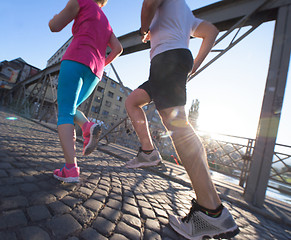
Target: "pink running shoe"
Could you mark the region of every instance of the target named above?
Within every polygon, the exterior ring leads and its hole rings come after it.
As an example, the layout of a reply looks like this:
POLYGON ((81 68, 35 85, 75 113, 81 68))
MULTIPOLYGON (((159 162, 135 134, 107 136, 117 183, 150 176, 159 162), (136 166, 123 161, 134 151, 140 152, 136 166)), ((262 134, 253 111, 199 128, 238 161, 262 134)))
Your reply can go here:
POLYGON ((99 125, 92 122, 89 122, 85 123, 82 129, 83 131, 84 144, 83 147, 83 154, 84 156, 88 155, 93 152, 96 148, 98 144, 99 140, 99 137, 101 133, 101 128, 99 125))
POLYGON ((75 182, 79 182, 80 167, 74 167, 70 169, 67 169, 65 165, 64 166, 63 168, 54 170, 53 175, 55 178, 61 181, 66 182, 71 182, 69 183, 75 182))

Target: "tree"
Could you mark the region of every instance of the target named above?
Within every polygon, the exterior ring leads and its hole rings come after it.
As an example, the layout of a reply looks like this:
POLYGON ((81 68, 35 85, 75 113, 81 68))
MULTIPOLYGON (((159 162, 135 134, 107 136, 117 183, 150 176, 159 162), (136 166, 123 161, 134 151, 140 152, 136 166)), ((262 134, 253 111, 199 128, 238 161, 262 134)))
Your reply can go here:
POLYGON ((198 99, 194 99, 196 100, 192 100, 192 104, 189 110, 188 118, 190 123, 193 127, 195 129, 199 128, 198 127, 197 120, 198 122, 199 112, 199 105, 200 103, 198 99))

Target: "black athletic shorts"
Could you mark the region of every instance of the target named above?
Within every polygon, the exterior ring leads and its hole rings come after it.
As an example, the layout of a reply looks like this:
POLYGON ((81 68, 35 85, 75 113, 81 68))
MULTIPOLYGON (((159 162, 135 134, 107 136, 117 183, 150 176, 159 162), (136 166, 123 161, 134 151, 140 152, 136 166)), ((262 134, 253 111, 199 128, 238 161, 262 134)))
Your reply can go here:
POLYGON ((150 73, 149 80, 142 84, 138 88, 145 90, 149 95, 151 99, 155 104, 157 109, 160 110, 172 107, 180 106, 184 106, 186 103, 186 87, 187 77, 189 73, 193 67, 193 58, 191 52, 187 49, 174 49, 161 53, 157 55, 151 60, 150 73))

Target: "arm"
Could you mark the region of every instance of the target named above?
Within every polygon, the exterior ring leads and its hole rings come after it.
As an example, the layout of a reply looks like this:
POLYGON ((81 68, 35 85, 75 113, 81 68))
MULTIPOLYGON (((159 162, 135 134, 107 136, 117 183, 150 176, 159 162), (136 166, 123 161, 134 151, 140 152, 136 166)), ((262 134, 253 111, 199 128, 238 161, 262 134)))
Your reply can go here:
POLYGON ((112 33, 109 41, 108 45, 111 49, 111 51, 108 55, 105 60, 105 66, 109 64, 122 53, 123 49, 121 44, 117 38, 116 37, 114 33, 112 33))
POLYGON ((194 33, 194 37, 201 38, 203 39, 198 53, 194 61, 194 65, 192 70, 191 75, 195 73, 206 57, 211 50, 214 44, 216 38, 219 32, 219 30, 212 24, 206 21, 202 21, 199 25, 194 33))
POLYGON ((55 15, 49 22, 49 27, 52 32, 58 32, 60 31, 76 17, 79 11, 79 5, 77 0, 69 0, 69 1, 66 6, 60 13, 55 15))
POLYGON ((140 31, 142 35, 142 41, 145 42, 148 40, 150 40, 150 36, 146 36, 148 35, 147 33, 153 18, 157 9, 163 1, 164 0, 144 0, 143 2, 141 14, 141 27, 140 31))

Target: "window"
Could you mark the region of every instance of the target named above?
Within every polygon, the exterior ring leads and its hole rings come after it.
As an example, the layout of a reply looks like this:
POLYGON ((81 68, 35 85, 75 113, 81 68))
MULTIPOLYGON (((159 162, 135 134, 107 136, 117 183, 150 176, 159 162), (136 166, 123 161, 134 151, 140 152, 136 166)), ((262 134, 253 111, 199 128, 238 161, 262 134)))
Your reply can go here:
POLYGON ((116 111, 120 111, 120 107, 121 108, 119 105, 115 105, 115 109, 116 111))
POLYGON ((107 83, 107 79, 104 77, 102 77, 101 81, 105 83, 107 83))
POLYGON ((104 110, 102 113, 102 115, 107 116, 109 115, 109 112, 104 110))
POLYGON ((105 106, 110 107, 111 107, 111 102, 110 101, 106 101, 105 104, 105 106))
POLYGON ((121 86, 120 88, 120 92, 124 93, 125 92, 123 88, 121 86))
POLYGON ((152 121, 154 122, 158 122, 159 121, 158 118, 154 117, 152 117, 152 121))
POLYGON ((149 109, 149 106, 147 105, 142 108, 146 111, 149 109))
POLYGON ((101 97, 98 96, 94 98, 94 101, 98 103, 102 102, 101 101, 101 97))
POLYGON ((104 92, 104 88, 103 88, 99 86, 97 87, 97 91, 103 93, 104 92))
POLYGON ((113 92, 109 91, 108 92, 108 97, 109 97, 113 98, 114 94, 113 92))
POLYGON ((96 106, 92 106, 91 111, 91 112, 98 113, 100 108, 99 106, 94 107, 96 106))
POLYGON ((111 87, 116 88, 116 83, 112 81, 111 82, 111 87))
POLYGON ((123 102, 122 101, 122 97, 121 96, 117 96, 117 101, 123 102))

